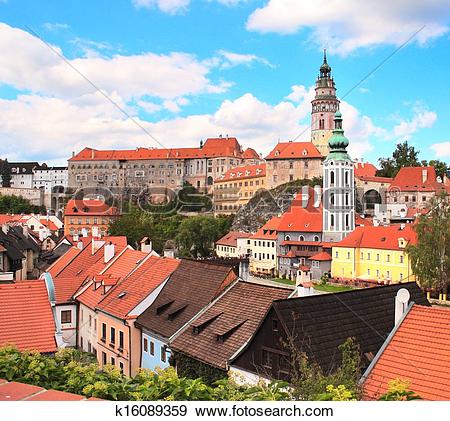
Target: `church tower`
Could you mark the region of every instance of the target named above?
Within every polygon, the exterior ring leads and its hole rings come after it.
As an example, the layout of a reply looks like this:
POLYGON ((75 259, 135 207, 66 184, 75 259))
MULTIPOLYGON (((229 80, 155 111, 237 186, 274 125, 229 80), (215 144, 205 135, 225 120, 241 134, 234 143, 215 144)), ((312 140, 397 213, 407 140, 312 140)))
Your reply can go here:
POLYGON ((315 97, 312 102, 311 127, 311 141, 323 156, 327 156, 329 151, 328 145, 328 141, 332 134, 333 130, 333 120, 334 114, 339 108, 339 101, 336 96, 336 90, 334 81, 331 75, 331 67, 327 64, 326 50, 324 50, 324 56, 323 63, 320 68, 320 73, 315 84, 315 97))
POLYGON ((339 110, 334 114, 334 129, 328 143, 330 151, 323 164, 323 185, 324 189, 323 200, 323 242, 338 242, 344 238, 355 229, 355 204, 354 181, 354 166, 352 161, 346 150, 349 143, 348 139, 344 136, 344 132, 342 128, 342 116, 339 110))

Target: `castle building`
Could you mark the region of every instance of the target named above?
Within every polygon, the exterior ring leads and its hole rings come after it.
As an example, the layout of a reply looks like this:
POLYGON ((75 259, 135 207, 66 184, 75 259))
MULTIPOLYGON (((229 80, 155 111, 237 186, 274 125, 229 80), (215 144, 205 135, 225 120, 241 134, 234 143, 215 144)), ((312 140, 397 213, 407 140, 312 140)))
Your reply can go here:
POLYGON ((340 111, 336 111, 334 118, 335 127, 332 135, 329 139, 328 143, 330 151, 323 164, 323 184, 324 188, 323 201, 323 240, 326 242, 339 242, 355 229, 355 205, 354 182, 354 165, 346 149, 349 143, 348 139, 344 136, 344 132, 342 128, 342 117, 340 111))
POLYGON ((320 68, 320 73, 315 84, 315 97, 312 102, 311 127, 311 141, 323 156, 327 156, 329 152, 328 141, 332 135, 334 126, 333 124, 334 114, 339 108, 339 101, 336 96, 336 89, 334 80, 331 76, 331 68, 327 62, 326 51, 324 51, 324 58, 323 63, 320 68))

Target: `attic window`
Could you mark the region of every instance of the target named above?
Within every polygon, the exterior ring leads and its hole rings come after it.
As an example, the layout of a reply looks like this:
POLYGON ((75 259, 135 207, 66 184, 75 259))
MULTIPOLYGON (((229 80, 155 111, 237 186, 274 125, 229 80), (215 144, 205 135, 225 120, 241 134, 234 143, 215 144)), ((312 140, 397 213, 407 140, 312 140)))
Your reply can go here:
POLYGON ((386 241, 386 237, 382 237, 381 240, 382 242, 386 241))
POLYGON ((174 300, 172 300, 163 304, 156 309, 156 314, 159 315, 163 313, 168 307, 173 304, 174 300))
POLYGON ((193 328, 193 332, 194 334, 198 334, 200 333, 214 321, 223 314, 223 312, 219 312, 219 313, 212 315, 209 317, 200 321, 195 322, 192 326, 193 328))
POLYGON ((176 308, 168 314, 168 320, 172 321, 173 320, 186 309, 188 305, 186 304, 184 304, 176 308))
POLYGON ((126 292, 121 292, 118 296, 119 299, 122 299, 124 296, 125 298, 126 292))
POLYGON ((280 153, 279 150, 276 150, 275 152, 275 156, 279 156, 280 153))
POLYGON ((247 319, 242 321, 241 321, 227 327, 225 327, 216 332, 215 331, 216 335, 217 342, 222 343, 223 343, 236 331, 247 321, 247 319))
POLYGON ((302 153, 305 157, 307 155, 307 151, 305 148, 302 153))

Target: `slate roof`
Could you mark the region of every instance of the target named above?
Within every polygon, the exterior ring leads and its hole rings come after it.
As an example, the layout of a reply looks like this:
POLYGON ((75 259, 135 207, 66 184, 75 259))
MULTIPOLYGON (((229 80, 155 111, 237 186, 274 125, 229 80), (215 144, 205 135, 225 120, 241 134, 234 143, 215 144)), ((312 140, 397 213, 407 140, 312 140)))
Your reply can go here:
POLYGON ((423 305, 429 305, 425 295, 416 283, 411 282, 400 284, 369 288, 331 294, 321 294, 275 301, 273 307, 287 335, 293 337, 297 348, 305 352, 327 372, 335 370, 340 363, 341 354, 338 347, 351 337, 355 338, 361 349, 363 366, 367 367, 370 360, 378 351, 394 326, 395 306, 395 297, 398 290, 402 288, 408 289, 411 295, 411 301, 423 305))
POLYGON ((260 324, 269 308, 274 300, 286 298, 292 293, 291 289, 264 285, 242 281, 238 281, 233 285, 193 322, 188 325, 186 329, 171 342, 171 348, 206 363, 222 369, 227 369, 227 364, 229 360, 252 336, 260 324))
POLYGON ((175 333, 223 291, 237 277, 231 267, 222 265, 213 264, 202 261, 182 260, 176 271, 171 276, 152 305, 143 312, 137 319, 136 324, 163 337, 169 338, 175 333))
POLYGON ((365 399, 376 399, 382 394, 386 392, 390 380, 398 378, 410 381, 410 389, 426 400, 450 400, 450 308, 427 307, 414 304, 391 338, 386 341, 387 347, 378 353, 374 366, 365 375, 366 379, 363 385, 365 399))
POLYGON ((8 284, 0 284, 0 346, 7 344, 13 344, 21 350, 29 349, 41 352, 54 352, 56 349, 55 330, 56 330, 52 311, 47 292, 45 281, 41 280, 31 280, 8 284))

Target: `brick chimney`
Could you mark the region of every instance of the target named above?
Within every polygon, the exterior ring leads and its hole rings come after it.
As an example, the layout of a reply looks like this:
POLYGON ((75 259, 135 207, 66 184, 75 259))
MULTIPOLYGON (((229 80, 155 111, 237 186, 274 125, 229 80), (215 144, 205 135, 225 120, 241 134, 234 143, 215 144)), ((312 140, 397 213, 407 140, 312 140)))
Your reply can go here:
POLYGON ((104 263, 108 263, 114 256, 115 252, 115 246, 112 242, 108 242, 110 243, 104 245, 104 263))
POLYGON ((426 169, 422 169, 422 183, 425 183, 427 180, 428 170, 426 169))

